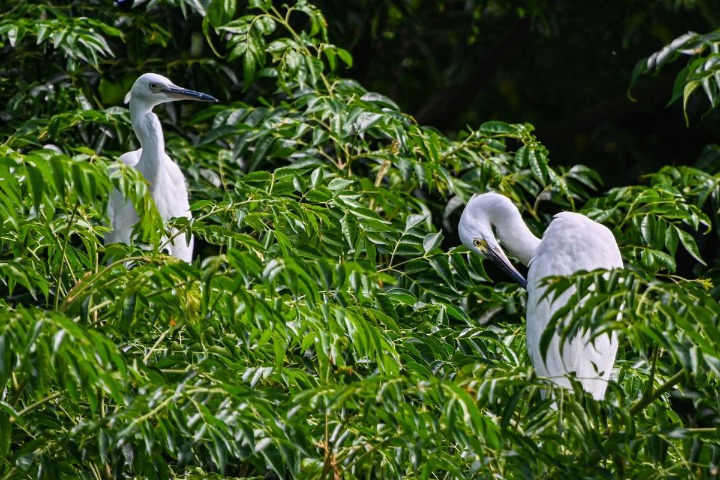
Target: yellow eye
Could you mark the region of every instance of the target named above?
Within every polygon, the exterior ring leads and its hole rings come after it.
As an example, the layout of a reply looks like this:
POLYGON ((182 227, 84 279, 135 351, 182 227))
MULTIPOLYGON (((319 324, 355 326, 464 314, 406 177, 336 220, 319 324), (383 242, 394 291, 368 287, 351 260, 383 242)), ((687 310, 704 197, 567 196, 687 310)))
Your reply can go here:
POLYGON ((487 242, 483 239, 475 239, 474 242, 473 241, 475 247, 482 251, 486 249, 487 247, 487 242))

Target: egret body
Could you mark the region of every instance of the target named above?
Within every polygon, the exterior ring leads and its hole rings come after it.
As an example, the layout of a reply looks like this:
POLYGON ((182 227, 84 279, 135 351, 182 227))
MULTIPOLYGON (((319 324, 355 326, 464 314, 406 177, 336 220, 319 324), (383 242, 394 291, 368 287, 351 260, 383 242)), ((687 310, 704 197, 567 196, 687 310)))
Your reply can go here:
MULTIPOLYGON (((187 188, 184 176, 177 164, 165 153, 164 137, 161 124, 157 116, 151 111, 156 105, 177 100, 191 100, 217 103, 217 99, 205 94, 176 86, 168 79, 160 75, 149 73, 140 76, 134 83, 124 102, 129 103, 130 116, 133 129, 140 143, 141 148, 124 154, 120 157, 120 161, 140 171, 149 184, 150 193, 163 220, 166 221, 174 217, 182 217, 191 218, 187 188)), ((105 244, 116 242, 131 243, 132 228, 140 220, 134 207, 118 190, 111 192, 108 207, 108 214, 112 231, 105 236, 105 244)), ((169 254, 187 262, 191 262, 194 239, 173 231, 173 237, 165 242, 164 248, 168 250, 169 254)))
POLYGON ((541 285, 541 280, 547 276, 569 275, 581 270, 608 269, 623 268, 622 260, 616 241, 608 228, 580 214, 565 212, 557 214, 540 240, 528 228, 514 204, 505 196, 493 193, 472 196, 462 214, 459 226, 460 239, 469 249, 492 260, 513 278, 527 288, 528 294, 526 318, 527 346, 537 374, 550 379, 561 387, 572 388, 567 374, 574 373, 585 391, 598 400, 604 397, 618 347, 617 336, 605 334, 592 338, 588 331, 565 341, 561 348, 559 335, 555 335, 550 343, 544 360, 540 350, 540 339, 555 311, 564 306, 575 291, 573 287, 554 299, 544 298, 546 288, 541 285), (500 243, 516 258, 529 267, 527 282, 510 262, 501 247, 500 243))

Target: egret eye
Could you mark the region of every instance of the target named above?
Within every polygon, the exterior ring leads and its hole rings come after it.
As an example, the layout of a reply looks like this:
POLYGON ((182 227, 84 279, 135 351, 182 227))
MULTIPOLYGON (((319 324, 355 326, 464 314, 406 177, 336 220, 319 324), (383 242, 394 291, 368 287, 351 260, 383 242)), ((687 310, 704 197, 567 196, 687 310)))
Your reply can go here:
POLYGON ((157 90, 158 88, 158 84, 154 83, 150 83, 149 86, 151 90, 157 90))

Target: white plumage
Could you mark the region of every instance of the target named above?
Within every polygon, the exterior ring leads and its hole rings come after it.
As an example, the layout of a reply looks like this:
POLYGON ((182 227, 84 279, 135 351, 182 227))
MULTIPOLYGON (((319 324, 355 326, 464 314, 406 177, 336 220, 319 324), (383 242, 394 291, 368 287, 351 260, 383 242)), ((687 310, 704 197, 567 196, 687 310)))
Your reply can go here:
MULTIPOLYGON (((123 154, 118 160, 140 171, 148 182, 150 193, 163 220, 166 221, 174 217, 182 217, 191 218, 187 189, 184 176, 177 164, 165 152, 164 138, 159 118, 151 111, 155 106, 167 102, 184 99, 211 102, 218 102, 215 98, 202 93, 178 87, 165 77, 155 74, 144 74, 137 79, 125 100, 129 103, 130 115, 133 129, 141 145, 140 149, 123 154)), ((112 231, 105 236, 105 244, 117 242, 130 244, 132 235, 132 228, 140 220, 134 207, 118 190, 111 192, 108 207, 108 214, 112 231)), ((187 262, 191 262, 194 238, 172 231, 173 238, 164 247, 173 256, 187 262)))
POLYGON ((581 270, 612 269, 624 267, 617 244, 610 230, 580 214, 564 212, 556 215, 540 241, 530 232, 517 209, 508 198, 493 192, 472 197, 463 212, 459 226, 460 239, 468 248, 494 261, 520 283, 527 286, 528 294, 526 318, 527 346, 537 374, 550 379, 561 387, 572 388, 567 375, 573 372, 584 389, 596 399, 603 399, 614 363, 618 346, 616 335, 602 334, 593 340, 587 331, 566 341, 561 353, 560 337, 556 335, 552 338, 544 361, 540 351, 540 339, 555 311, 566 304, 575 291, 573 287, 556 298, 543 298, 546 289, 539 284, 544 277, 558 275, 569 275, 581 270), (513 256, 529 267, 527 283, 509 261, 498 243, 498 239, 513 256))

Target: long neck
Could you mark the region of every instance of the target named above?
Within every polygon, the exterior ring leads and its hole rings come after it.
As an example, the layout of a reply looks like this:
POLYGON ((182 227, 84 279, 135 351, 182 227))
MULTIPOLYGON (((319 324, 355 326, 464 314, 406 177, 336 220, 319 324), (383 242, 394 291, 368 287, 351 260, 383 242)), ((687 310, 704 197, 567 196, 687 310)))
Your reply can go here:
POLYGON ((527 266, 541 240, 532 233, 526 225, 517 209, 513 207, 513 211, 500 216, 493 223, 496 229, 497 234, 502 244, 510 253, 527 266))
POLYGON ((159 119, 150 109, 146 108, 134 107, 131 102, 130 109, 132 126, 142 148, 141 155, 136 167, 144 176, 151 186, 156 184, 163 166, 164 158, 164 138, 161 125, 159 119))

